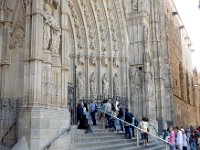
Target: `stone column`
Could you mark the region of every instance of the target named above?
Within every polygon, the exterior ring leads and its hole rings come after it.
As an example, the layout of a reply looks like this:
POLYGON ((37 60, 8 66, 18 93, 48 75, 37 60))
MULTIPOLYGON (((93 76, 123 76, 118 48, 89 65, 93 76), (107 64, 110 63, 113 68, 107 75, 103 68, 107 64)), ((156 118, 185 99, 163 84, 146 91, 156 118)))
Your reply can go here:
MULTIPOLYGON (((25 56, 24 54, 25 62, 24 67, 25 71, 24 86, 24 104, 20 111, 19 118, 19 135, 18 139, 25 137, 27 140, 30 150, 43 149, 46 144, 47 144, 54 138, 63 130, 68 128, 70 123, 70 116, 69 112, 67 108, 67 97, 68 63, 68 53, 69 49, 68 34, 67 32, 68 28, 67 5, 65 0, 62 0, 60 6, 62 6, 61 11, 62 12, 61 16, 63 21, 61 25, 62 32, 63 34, 61 38, 62 41, 60 57, 61 57, 62 67, 60 65, 54 66, 53 72, 51 69, 53 64, 50 59, 45 59, 43 52, 43 27, 44 15, 43 11, 44 3, 48 1, 45 0, 35 0, 26 7, 26 41, 25 56), (47 96, 46 100, 43 99, 42 94, 42 80, 43 72, 45 72, 43 77, 47 78, 47 84, 51 84, 55 88, 46 92, 47 96), (52 93, 54 93, 54 100, 52 97, 52 93), (52 82, 52 77, 55 79, 52 82)), ((61 146, 66 149, 69 145, 69 136, 65 134, 52 144, 51 148, 55 149, 61 146)))

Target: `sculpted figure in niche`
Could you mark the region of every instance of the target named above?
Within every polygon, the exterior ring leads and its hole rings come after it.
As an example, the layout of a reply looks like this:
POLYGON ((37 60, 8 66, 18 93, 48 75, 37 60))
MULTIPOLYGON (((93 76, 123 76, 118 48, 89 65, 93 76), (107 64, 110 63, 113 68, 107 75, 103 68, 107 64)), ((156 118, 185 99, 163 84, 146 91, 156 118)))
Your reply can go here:
POLYGON ((113 84, 114 96, 119 96, 120 94, 120 84, 119 77, 117 73, 116 72, 113 78, 113 84))
POLYGON ((109 95, 108 94, 109 87, 108 78, 106 73, 104 73, 102 81, 102 94, 105 96, 109 95))
POLYGON ((53 11, 52 7, 49 5, 55 3, 56 7, 55 5, 56 8, 58 4, 60 3, 55 0, 47 0, 48 3, 46 3, 45 2, 43 15, 44 19, 43 36, 43 49, 50 49, 53 54, 58 54, 59 52, 60 40, 61 30, 59 26, 58 22, 55 18, 55 14, 56 12, 54 9, 54 14, 52 13, 53 11))
POLYGON ((50 4, 45 4, 43 16, 44 16, 44 20, 43 35, 43 49, 45 49, 45 50, 49 48, 49 44, 51 36, 50 29, 51 24, 50 21, 49 21, 52 15, 50 6, 48 5, 50 4))
POLYGON ((96 95, 96 77, 94 71, 90 76, 90 96, 93 97, 96 95))
POLYGON ((52 17, 52 32, 51 33, 52 37, 52 41, 51 50, 53 54, 58 54, 59 52, 60 40, 61 30, 56 20, 52 17))
POLYGON ((119 67, 119 61, 117 57, 117 56, 116 52, 113 59, 113 63, 114 67, 119 67))
POLYGON ((78 83, 78 94, 79 98, 83 98, 84 96, 84 87, 85 79, 83 73, 80 71, 78 75, 78 79, 77 77, 78 83))

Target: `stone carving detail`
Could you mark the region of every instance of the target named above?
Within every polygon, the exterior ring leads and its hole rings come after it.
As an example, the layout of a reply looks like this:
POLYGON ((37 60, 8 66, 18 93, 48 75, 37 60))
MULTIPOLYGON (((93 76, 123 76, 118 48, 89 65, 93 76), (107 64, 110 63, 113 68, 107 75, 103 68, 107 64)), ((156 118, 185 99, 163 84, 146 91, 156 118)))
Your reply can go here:
POLYGON ((119 67, 119 59, 117 57, 117 53, 114 54, 113 63, 114 68, 115 67, 119 67))
POLYGON ((107 96, 109 91, 107 90, 109 90, 109 86, 107 74, 105 73, 104 73, 102 81, 102 92, 103 96, 107 96))
POLYGON ((138 69, 132 69, 130 72, 130 78, 132 86, 137 87, 141 87, 142 85, 142 75, 140 70, 138 69))
POLYGON ((11 33, 11 37, 10 48, 15 48, 16 45, 21 46, 22 46, 22 45, 24 41, 25 35, 24 30, 20 27, 19 27, 15 29, 16 30, 11 33))
POLYGON ((96 95, 96 76, 94 72, 92 72, 92 74, 90 76, 90 96, 93 97, 96 95))
POLYGON ((94 53, 91 53, 90 60, 90 64, 92 65, 96 65, 96 58, 94 53))
POLYGON ((56 14, 54 13, 57 11, 53 10, 53 9, 51 5, 55 5, 54 6, 56 10, 59 5, 60 4, 58 0, 46 0, 46 2, 44 6, 43 16, 44 18, 43 36, 43 49, 46 50, 51 50, 52 54, 58 54, 59 52, 60 40, 61 30, 58 22, 55 17, 56 14))
POLYGON ((108 65, 108 58, 106 58, 106 56, 105 51, 102 55, 102 66, 103 64, 106 68, 108 65))
POLYGON ((116 72, 113 78, 113 88, 114 96, 119 96, 120 94, 120 82, 119 77, 117 73, 116 72))
POLYGON ((83 98, 84 96, 84 92, 85 82, 85 78, 82 72, 79 72, 77 80, 78 84, 78 94, 79 98, 83 98))
POLYGON ((149 49, 148 48, 148 38, 149 40, 148 36, 149 38, 148 28, 145 24, 143 27, 143 37, 145 50, 149 49))
POLYGON ((78 62, 80 65, 84 65, 84 56, 80 51, 78 57, 78 62))

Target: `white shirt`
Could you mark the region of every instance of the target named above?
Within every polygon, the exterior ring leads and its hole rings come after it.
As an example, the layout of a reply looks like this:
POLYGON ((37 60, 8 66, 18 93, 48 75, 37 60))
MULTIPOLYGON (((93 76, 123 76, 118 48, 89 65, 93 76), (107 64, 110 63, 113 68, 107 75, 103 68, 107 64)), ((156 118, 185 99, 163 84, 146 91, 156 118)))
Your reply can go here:
POLYGON ((149 126, 148 122, 143 121, 142 120, 140 125, 143 131, 143 132, 147 132, 148 130, 148 126, 149 126))
POLYGON ((187 148, 187 138, 186 134, 183 134, 183 146, 186 146, 187 148))
POLYGON ((183 135, 181 131, 179 129, 176 140, 177 145, 178 145, 182 146, 183 144, 183 135))
POLYGON ((106 109, 106 113, 107 112, 111 113, 111 107, 112 107, 110 102, 107 102, 106 107, 107 105, 106 109))

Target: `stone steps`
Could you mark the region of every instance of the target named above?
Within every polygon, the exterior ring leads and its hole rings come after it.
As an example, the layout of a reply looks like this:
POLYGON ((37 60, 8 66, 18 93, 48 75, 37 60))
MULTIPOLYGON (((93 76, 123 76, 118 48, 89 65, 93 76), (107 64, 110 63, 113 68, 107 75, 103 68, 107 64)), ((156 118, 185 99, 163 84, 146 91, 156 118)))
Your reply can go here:
POLYGON ((143 146, 143 142, 141 139, 139 142, 139 147, 137 147, 137 142, 136 138, 129 139, 125 138, 125 134, 123 133, 113 133, 113 131, 109 129, 102 129, 102 126, 98 124, 97 126, 92 126, 93 132, 93 134, 85 134, 85 130, 75 129, 73 133, 74 135, 74 146, 76 150, 144 150, 165 150, 165 146, 162 142, 158 143, 157 143, 152 139, 154 138, 149 138, 149 144, 147 147, 143 146))

